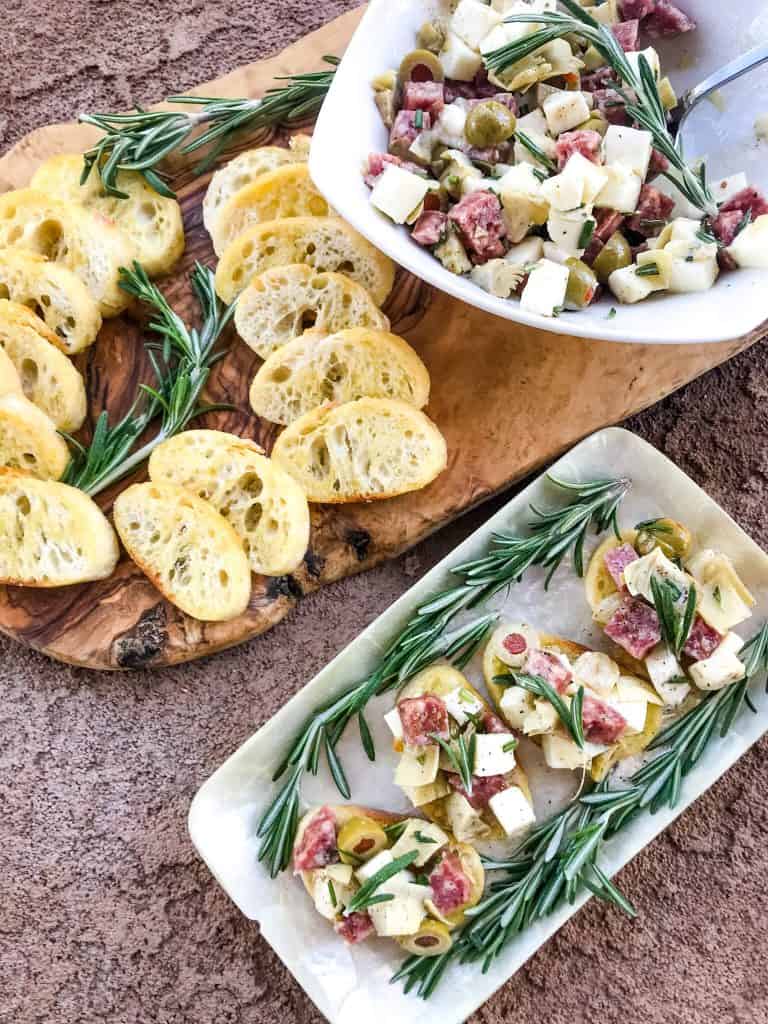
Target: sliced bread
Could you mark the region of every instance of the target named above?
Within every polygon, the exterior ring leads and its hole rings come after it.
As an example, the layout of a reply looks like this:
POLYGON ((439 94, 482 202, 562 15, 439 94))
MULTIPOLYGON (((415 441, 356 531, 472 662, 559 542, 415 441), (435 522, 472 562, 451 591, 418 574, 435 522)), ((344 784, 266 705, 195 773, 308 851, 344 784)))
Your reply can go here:
POLYGON ((68 446, 48 417, 20 393, 8 392, 0 398, 0 467, 18 469, 40 479, 59 479, 66 469, 70 459, 68 446))
POLYGON ((119 267, 130 266, 136 255, 133 244, 111 219, 77 204, 69 203, 35 189, 28 188, 0 194, 0 248, 12 247, 38 253, 72 270, 83 282, 98 305, 102 316, 116 315, 128 305, 130 298, 119 286, 119 267))
POLYGON ((15 366, 8 355, 0 347, 0 397, 5 394, 10 393, 14 393, 18 394, 22 392, 21 383, 21 379, 15 366))
POLYGON ((263 174, 234 194, 220 210, 211 236, 215 251, 219 256, 231 241, 252 225, 278 219, 302 216, 326 216, 331 212, 328 203, 314 185, 310 177, 308 166, 302 163, 284 166, 263 174))
POLYGON ((0 583, 33 587, 57 587, 108 578, 114 570, 119 556, 119 547, 114 530, 96 503, 79 489, 54 481, 42 481, 13 469, 0 469, 0 583))
POLYGON ((117 497, 114 504, 115 527, 129 555, 167 599, 193 618, 205 621, 225 621, 235 618, 246 610, 251 592, 251 573, 241 540, 230 525, 211 504, 183 488, 168 484, 143 483, 130 486, 117 497))
POLYGON ((82 427, 87 411, 87 402, 83 377, 69 359, 55 346, 56 338, 48 329, 43 321, 23 305, 6 300, 0 300, 0 352, 14 365, 19 381, 19 388, 27 398, 45 413, 59 430, 73 432, 82 427))
POLYGON ((274 461, 292 475, 312 502, 336 503, 387 498, 427 486, 447 465, 446 443, 437 428, 423 413, 407 403, 390 399, 364 398, 343 405, 319 407, 301 417, 284 430, 275 444, 272 455, 274 461))
POLYGON ((388 330, 390 321, 377 307, 368 291, 364 287, 343 274, 328 272, 322 273, 301 263, 271 269, 255 276, 240 295, 235 312, 235 324, 240 337, 264 359, 310 327, 329 334, 345 328, 360 327, 388 330))
POLYGON ((203 219, 204 225, 209 234, 213 235, 220 210, 234 194, 244 188, 261 175, 282 166, 306 162, 309 152, 309 137, 302 135, 298 135, 291 139, 289 149, 276 146, 266 146, 247 150, 241 153, 215 172, 210 181, 203 203, 203 219))
POLYGON ((18 248, 0 249, 0 295, 33 310, 49 329, 48 340, 68 355, 73 355, 91 345, 96 339, 102 320, 98 305, 81 279, 70 270, 39 255, 18 248))
POLYGON ((38 167, 30 182, 31 187, 71 203, 78 203, 111 219, 133 243, 137 259, 151 277, 169 271, 183 254, 185 241, 181 210, 177 200, 162 196, 149 186, 138 171, 118 171, 116 185, 126 198, 120 198, 104 193, 98 173, 93 169, 84 184, 79 184, 84 161, 81 154, 60 154, 45 161, 38 167))
POLYGON ((302 263, 321 271, 341 272, 366 287, 377 305, 382 305, 394 284, 395 265, 341 219, 334 217, 297 217, 266 222, 247 229, 228 246, 220 259, 216 273, 216 290, 226 303, 232 302, 253 277, 273 267, 302 263))
POLYGON ((182 433, 158 446, 150 458, 149 471, 152 482, 173 484, 194 492, 212 504, 229 522, 242 540, 253 571, 266 576, 280 576, 294 571, 301 563, 308 547, 310 524, 307 500, 299 485, 284 471, 270 461, 255 443, 228 433, 211 430, 190 430, 182 433))
POLYGON ((405 340, 388 332, 359 328, 352 328, 328 335, 312 330, 288 343, 268 358, 256 374, 250 390, 250 404, 258 415, 277 423, 287 424, 325 402, 343 403, 366 397, 399 399, 421 409, 428 402, 430 383, 428 371, 417 354, 405 340))

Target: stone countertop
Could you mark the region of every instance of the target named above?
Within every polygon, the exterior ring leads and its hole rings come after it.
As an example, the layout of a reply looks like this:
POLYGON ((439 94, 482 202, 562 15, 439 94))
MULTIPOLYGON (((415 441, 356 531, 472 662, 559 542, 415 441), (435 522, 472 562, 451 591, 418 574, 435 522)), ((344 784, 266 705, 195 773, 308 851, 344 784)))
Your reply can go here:
MULTIPOLYGON (((203 780, 362 628, 498 506, 498 500, 470 514, 395 562, 317 592, 268 635, 211 660, 156 673, 100 675, 65 667, 0 638, 0 773, 0 1022, 18 1024, 306 1024, 323 1020, 259 935, 258 927, 241 917, 192 850, 185 824, 189 801, 203 780)), ((768 983, 765 976, 768 850, 768 804, 764 796, 764 740, 622 873, 618 882, 641 912, 634 923, 593 900, 477 1013, 473 1021, 626 1024, 755 1024, 768 1020, 768 983)), ((20 0, 3 10, 7 47, 0 64, 0 150, 40 124, 72 118, 80 109, 116 109, 153 101, 266 55, 356 5, 350 0, 215 0, 211 3, 65 0, 45 5, 20 0)), ((768 349, 763 342, 627 423, 690 474, 764 547, 768 542, 764 509, 768 493, 768 349)))

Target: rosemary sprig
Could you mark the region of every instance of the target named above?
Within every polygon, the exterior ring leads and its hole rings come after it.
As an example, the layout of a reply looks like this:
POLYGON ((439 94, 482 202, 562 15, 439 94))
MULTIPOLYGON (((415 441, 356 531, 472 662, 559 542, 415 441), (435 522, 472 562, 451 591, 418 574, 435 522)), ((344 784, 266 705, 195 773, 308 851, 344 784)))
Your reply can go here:
POLYGON ((584 687, 580 686, 570 706, 553 686, 541 676, 520 672, 499 675, 494 677, 494 682, 504 686, 517 685, 536 696, 549 702, 554 708, 564 726, 580 749, 584 747, 583 718, 582 713, 584 694, 584 687))
POLYGON ((707 186, 703 166, 698 174, 687 164, 669 132, 667 113, 661 100, 655 78, 646 58, 642 54, 638 60, 638 71, 633 67, 610 28, 600 23, 574 0, 561 0, 568 13, 553 12, 513 15, 504 20, 508 23, 538 23, 544 27, 523 38, 484 55, 485 67, 492 72, 500 72, 528 56, 545 44, 568 35, 576 35, 594 46, 630 92, 617 89, 624 99, 628 116, 652 134, 655 148, 665 156, 674 172, 668 171, 666 175, 692 204, 708 215, 716 215, 717 207, 707 186))
POLYGON ((263 97, 233 99, 184 95, 169 97, 169 102, 202 107, 198 112, 191 114, 179 111, 147 111, 137 106, 134 112, 123 114, 80 114, 79 121, 100 128, 106 134, 85 154, 81 185, 94 169, 99 175, 105 192, 119 198, 128 198, 117 186, 117 176, 120 170, 138 171, 152 188, 173 199, 175 195, 157 168, 174 149, 186 155, 212 143, 213 148, 195 170, 198 175, 210 167, 232 136, 246 129, 251 131, 300 119, 316 113, 330 88, 339 59, 326 55, 323 60, 331 66, 330 70, 279 77, 275 80, 289 84, 267 90, 263 97), (201 126, 207 126, 201 133, 191 138, 193 132, 201 126))
MULTIPOLYGON (((483 614, 456 628, 449 628, 458 615, 481 604, 501 590, 518 582, 532 565, 548 568, 547 584, 567 553, 572 551, 575 570, 583 575, 583 547, 590 524, 599 533, 612 526, 618 537, 617 508, 630 487, 629 479, 604 479, 583 483, 564 482, 550 474, 548 479, 571 498, 565 507, 544 511, 532 508, 534 516, 527 537, 505 531, 494 536, 491 552, 453 569, 457 583, 420 604, 373 672, 330 703, 316 709, 308 716, 273 779, 287 778, 258 823, 257 835, 260 840, 259 859, 264 861, 273 877, 288 866, 299 814, 301 784, 304 773, 317 774, 323 751, 338 790, 347 799, 351 791, 335 748, 351 719, 364 721, 363 710, 373 697, 390 691, 438 658, 446 658, 460 668, 466 665, 498 617, 496 613, 483 614)), ((371 761, 376 754, 372 747, 366 751, 371 761)))
POLYGON ((654 605, 659 621, 663 639, 668 648, 679 658, 690 633, 696 612, 696 591, 693 585, 689 587, 686 599, 681 611, 679 603, 682 597, 682 591, 670 581, 652 576, 650 581, 654 605))
POLYGON ((476 733, 472 730, 468 744, 465 740, 464 735, 460 734, 454 744, 448 742, 435 733, 430 736, 445 753, 455 771, 459 775, 463 788, 470 797, 473 792, 473 778, 476 744, 476 733))
POLYGON ((358 912, 376 904, 394 899, 393 894, 376 892, 384 883, 414 862, 420 854, 417 850, 412 850, 395 859, 389 864, 385 865, 364 882, 351 899, 345 910, 345 916, 358 912))
POLYGON ((669 534, 673 532, 673 527, 664 519, 656 518, 642 521, 636 524, 634 528, 637 532, 644 532, 655 535, 664 534, 669 534))
POLYGON ((533 829, 507 861, 483 858, 485 869, 505 872, 504 877, 492 883, 485 898, 467 913, 468 923, 462 928, 449 951, 432 959, 415 956, 407 958, 391 981, 403 981, 406 993, 414 989, 420 997, 429 998, 451 962, 480 963, 485 973, 510 941, 535 921, 547 916, 564 901, 573 903, 583 887, 635 917, 637 911, 597 864, 603 843, 646 809, 653 813, 666 806, 672 808, 679 802, 682 779, 692 770, 715 735, 726 736, 743 704, 755 711, 746 688, 755 675, 768 672, 768 624, 741 649, 746 671, 743 680, 717 692, 708 693, 697 705, 657 735, 648 750, 667 748, 633 775, 627 788, 610 789, 608 778, 552 818, 533 829))
POLYGON ((551 174, 557 173, 557 165, 544 152, 528 135, 521 131, 515 131, 515 137, 534 158, 538 162, 551 174))
POLYGON ((659 268, 657 262, 650 262, 637 267, 635 271, 636 276, 645 277, 657 276, 659 273, 659 268))
POLYGON ((148 327, 162 338, 161 344, 146 343, 156 378, 155 386, 141 385, 141 394, 126 415, 111 427, 107 410, 100 414, 88 450, 75 443, 75 450, 63 480, 91 495, 99 493, 135 470, 161 442, 183 430, 194 417, 212 407, 201 407, 200 397, 213 365, 225 353, 214 353, 214 346, 235 310, 233 305, 223 308, 215 292, 213 271, 197 263, 191 277, 192 286, 201 309, 203 323, 201 329, 189 328, 171 308, 157 287, 150 282, 141 264, 135 263, 132 270, 121 268, 120 284, 127 291, 153 308, 155 315, 148 327), (159 431, 138 449, 133 448, 147 426, 159 415, 160 421, 159 431))

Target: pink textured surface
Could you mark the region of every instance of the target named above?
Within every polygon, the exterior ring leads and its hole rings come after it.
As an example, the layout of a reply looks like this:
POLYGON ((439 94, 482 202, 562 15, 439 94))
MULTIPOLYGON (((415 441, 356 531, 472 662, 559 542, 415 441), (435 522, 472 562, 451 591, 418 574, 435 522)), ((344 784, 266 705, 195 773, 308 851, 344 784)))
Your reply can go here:
MULTIPOLYGON (((0 638, 0 1021, 16 1024, 271 1024, 322 1020, 249 922, 239 915, 197 858, 187 838, 184 818, 196 788, 241 742, 414 580, 491 512, 487 505, 387 567, 328 588, 308 599, 270 634, 210 661, 153 674, 97 675, 60 666, 0 638)), ((642 913, 634 923, 592 902, 477 1014, 476 1022, 643 1024, 758 1024, 768 1020, 768 984, 764 976, 768 822, 761 763, 768 747, 765 740, 622 874, 619 882, 642 913)), ((65 0, 40 6, 21 0, 3 10, 7 49, 0 64, 0 142, 3 148, 40 123, 72 117, 80 109, 111 109, 157 99, 265 55, 355 5, 345 0, 303 0, 144 4, 65 0)), ((627 424, 668 454, 715 497, 764 546, 768 541, 764 510, 768 489, 768 350, 763 343, 627 424)))

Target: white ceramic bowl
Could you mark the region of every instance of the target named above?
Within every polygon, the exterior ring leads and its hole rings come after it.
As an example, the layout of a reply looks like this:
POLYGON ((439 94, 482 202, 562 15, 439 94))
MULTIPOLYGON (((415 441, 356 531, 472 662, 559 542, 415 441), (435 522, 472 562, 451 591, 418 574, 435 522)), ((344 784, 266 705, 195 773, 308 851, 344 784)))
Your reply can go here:
MULTIPOLYGON (((405 228, 394 225, 373 208, 360 171, 369 153, 387 151, 387 134, 374 103, 370 83, 372 76, 398 64, 403 55, 414 48, 416 32, 423 22, 445 8, 444 0, 373 0, 347 50, 316 124, 310 160, 311 176, 334 208, 355 228, 399 264, 446 293, 498 316, 558 333, 606 340, 651 343, 717 342, 745 335, 768 319, 768 271, 742 270, 722 275, 714 288, 702 294, 655 296, 634 306, 621 306, 609 295, 587 310, 550 319, 521 311, 518 301, 494 298, 470 281, 447 272, 431 254, 412 241, 405 228), (619 309, 616 318, 607 318, 612 305, 619 309)), ((768 143, 755 140, 754 120, 768 109, 768 66, 723 90, 721 104, 703 103, 686 128, 686 150, 690 158, 706 155, 711 178, 744 169, 753 185, 768 187, 768 143)), ((737 0, 738 12, 711 0, 679 0, 680 6, 698 22, 698 30, 659 46, 664 66, 679 92, 693 85, 734 56, 768 39, 768 8, 764 0, 737 0)))

